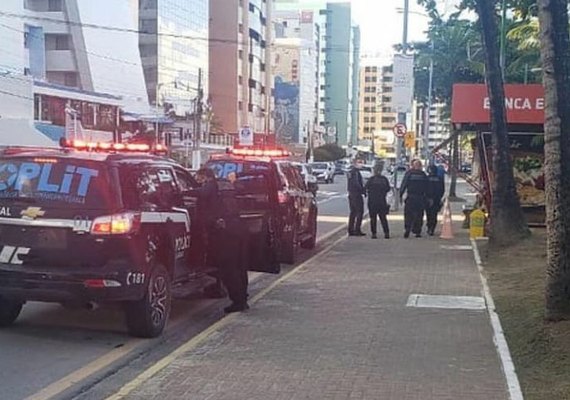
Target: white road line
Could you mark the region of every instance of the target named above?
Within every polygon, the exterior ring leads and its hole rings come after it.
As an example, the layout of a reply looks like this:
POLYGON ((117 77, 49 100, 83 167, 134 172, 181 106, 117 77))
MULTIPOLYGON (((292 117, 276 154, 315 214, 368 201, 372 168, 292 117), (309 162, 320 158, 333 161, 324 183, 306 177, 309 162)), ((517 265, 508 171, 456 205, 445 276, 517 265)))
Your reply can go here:
POLYGON ((498 316, 486 277, 484 275, 484 270, 477 242, 475 239, 471 239, 474 257, 479 273, 483 288, 483 294, 485 298, 490 319, 493 330, 493 340, 500 358, 504 375, 506 379, 510 398, 512 400, 522 400, 524 399, 514 364, 510 352, 507 341, 504 335, 499 316, 498 316))

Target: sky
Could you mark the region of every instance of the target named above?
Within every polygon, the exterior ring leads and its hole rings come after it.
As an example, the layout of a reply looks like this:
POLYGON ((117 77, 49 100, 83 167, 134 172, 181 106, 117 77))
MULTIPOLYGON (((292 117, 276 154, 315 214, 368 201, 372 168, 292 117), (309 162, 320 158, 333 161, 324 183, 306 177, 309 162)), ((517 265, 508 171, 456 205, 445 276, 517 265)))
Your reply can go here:
MULTIPOLYGON (((403 9, 404 4, 404 0, 352 0, 352 6, 353 20, 361 27, 362 43, 361 54, 376 56, 382 58, 388 58, 393 52, 393 45, 401 43, 403 38, 403 14, 398 12, 398 8, 403 9)), ((413 13, 415 12, 424 14, 423 8, 417 4, 415 0, 410 0, 410 9, 408 37, 408 41, 418 41, 424 39, 428 24, 429 17, 413 13)))

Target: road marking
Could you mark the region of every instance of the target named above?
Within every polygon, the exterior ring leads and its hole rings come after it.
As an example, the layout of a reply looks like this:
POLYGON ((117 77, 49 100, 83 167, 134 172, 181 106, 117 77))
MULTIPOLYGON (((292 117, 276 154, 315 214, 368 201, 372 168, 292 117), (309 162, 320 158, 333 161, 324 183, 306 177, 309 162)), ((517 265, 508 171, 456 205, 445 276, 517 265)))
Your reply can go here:
MULTIPOLYGON (((239 316, 238 314, 229 314, 218 321, 156 363, 139 375, 134 379, 126 384, 116 393, 108 397, 107 400, 120 400, 124 398, 149 379, 172 363, 183 354, 195 348, 214 333, 227 325, 239 316)), ((254 304, 260 300, 282 283, 290 278, 311 262, 325 255, 337 245, 346 239, 346 234, 311 258, 293 269, 264 289, 250 300, 250 304, 254 304)))
POLYGON ((487 306, 488 311, 490 318, 493 331, 493 340, 501 361, 502 368, 506 379, 510 398, 512 400, 523 400, 523 396, 516 370, 510 352, 507 341, 504 335, 500 319, 496 311, 495 304, 490 291, 486 277, 484 275, 484 270, 476 239, 471 239, 474 257, 479 273, 483 288, 483 292, 487 306))

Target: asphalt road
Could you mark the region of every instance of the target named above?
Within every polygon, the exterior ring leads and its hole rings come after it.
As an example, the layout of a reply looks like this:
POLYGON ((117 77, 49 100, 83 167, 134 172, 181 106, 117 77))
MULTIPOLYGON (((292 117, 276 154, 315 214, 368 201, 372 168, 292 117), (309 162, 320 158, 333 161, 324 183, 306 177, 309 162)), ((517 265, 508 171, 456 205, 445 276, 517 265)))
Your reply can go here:
MULTIPOLYGON (((55 304, 27 303, 15 326, 0 331, 0 399, 5 400, 64 398, 101 398, 108 388, 113 387, 113 378, 117 381, 132 374, 173 347, 178 343, 195 335, 221 317, 220 309, 226 304, 226 300, 186 299, 174 301, 172 316, 166 333, 160 339, 144 340, 130 338, 126 334, 121 310, 116 307, 101 308, 93 311, 79 309, 71 310, 55 304)), ((346 190, 346 179, 338 175, 334 184, 321 184, 318 196, 319 208, 318 232, 320 244, 317 249, 334 235, 346 222, 347 209, 346 190)), ((250 292, 261 290, 272 282, 273 277, 265 274, 252 276, 253 282, 250 292)), ((310 258, 314 253, 303 251, 301 259, 310 258)))

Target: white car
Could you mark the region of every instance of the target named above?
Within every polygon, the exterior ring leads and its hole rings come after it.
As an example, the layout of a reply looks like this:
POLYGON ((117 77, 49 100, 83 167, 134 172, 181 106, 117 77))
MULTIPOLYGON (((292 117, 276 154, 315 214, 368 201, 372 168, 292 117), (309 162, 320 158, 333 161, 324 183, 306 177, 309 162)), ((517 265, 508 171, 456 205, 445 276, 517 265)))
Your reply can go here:
POLYGON ((318 180, 327 183, 334 183, 335 169, 334 163, 330 162, 315 162, 309 165, 312 168, 313 174, 318 180))
POLYGON ((318 190, 318 185, 317 178, 313 174, 311 166, 309 164, 294 162, 291 164, 296 168, 297 168, 304 180, 306 186, 309 191, 316 195, 318 190))
POLYGON ((360 168, 360 172, 363 179, 365 181, 372 177, 373 171, 373 166, 371 165, 364 165, 360 168))

